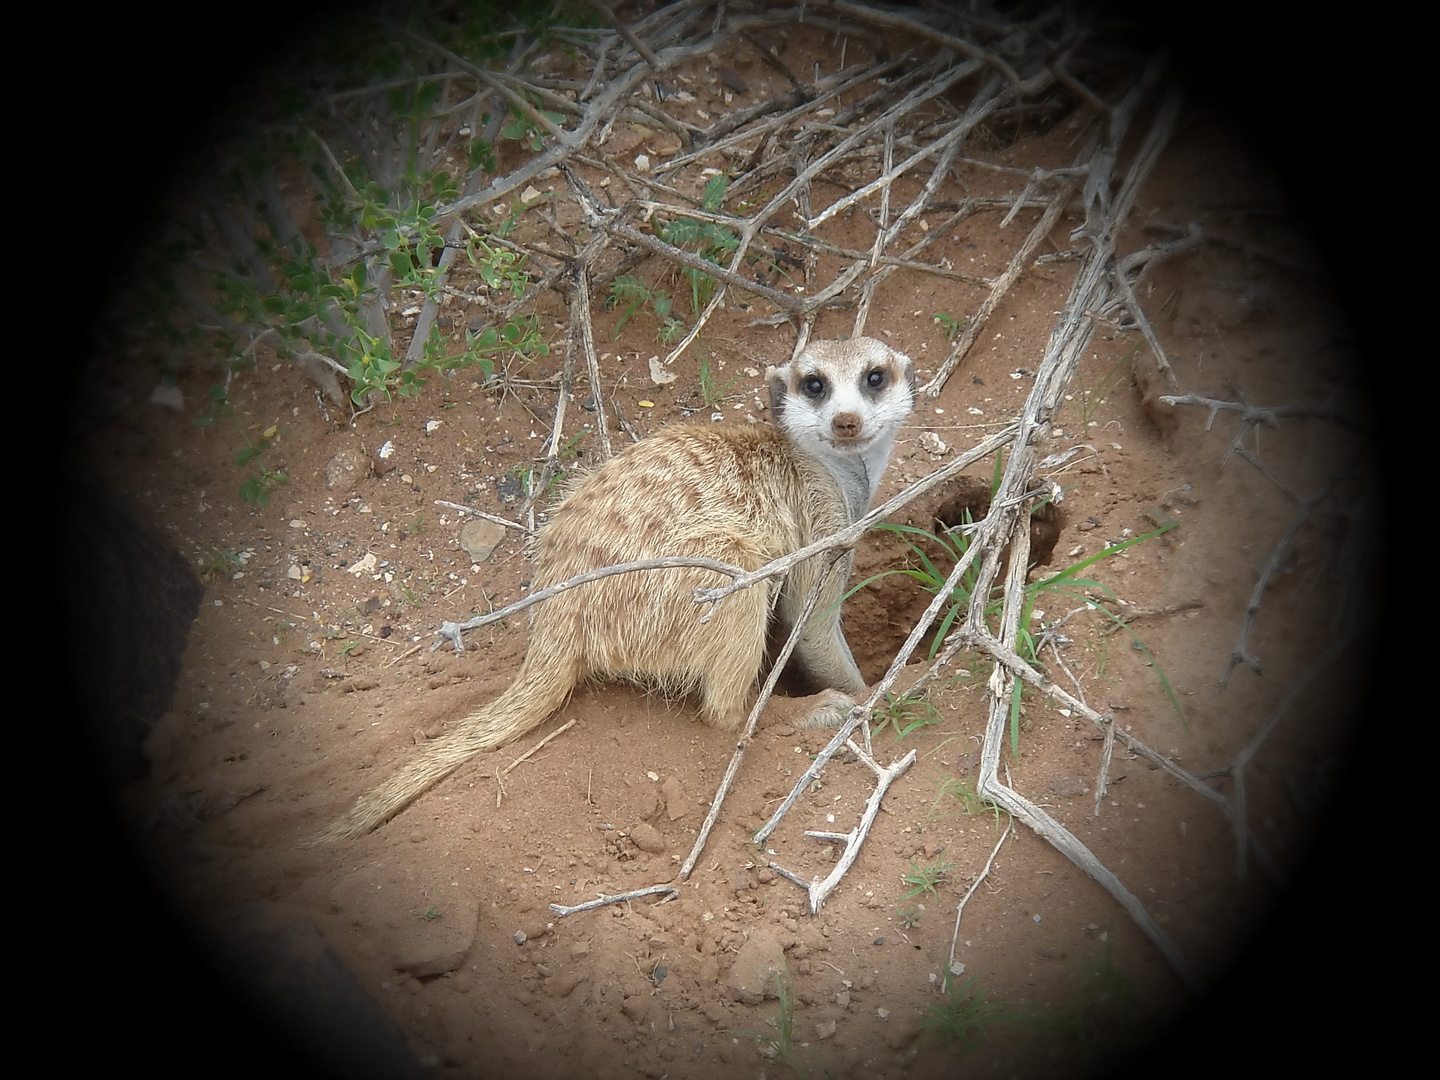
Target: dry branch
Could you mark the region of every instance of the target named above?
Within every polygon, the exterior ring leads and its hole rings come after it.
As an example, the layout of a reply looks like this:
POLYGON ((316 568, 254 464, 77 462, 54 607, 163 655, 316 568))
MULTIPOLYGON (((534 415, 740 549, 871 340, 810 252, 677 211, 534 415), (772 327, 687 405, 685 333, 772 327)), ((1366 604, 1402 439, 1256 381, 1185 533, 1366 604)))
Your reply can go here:
POLYGON ((1072 197, 1078 181, 1068 177, 1050 199, 1043 214, 1009 262, 1006 269, 993 283, 989 294, 977 312, 968 322, 946 358, 922 391, 928 397, 935 398, 977 340, 980 332, 1023 272, 1032 264, 1036 250, 1053 229, 1061 213, 1072 197))
POLYGON ((1036 457, 1035 442, 1047 429, 1093 330, 1094 313, 1103 307, 1119 230, 1141 185, 1169 137, 1178 113, 1178 99, 1172 95, 1164 101, 1114 199, 1108 165, 1151 83, 1159 80, 1160 68, 1153 64, 1111 117, 1107 138, 1092 158, 1084 192, 1089 212, 1083 233, 1092 243, 1050 341, 1024 408, 1009 458, 986 521, 983 561, 964 626, 953 634, 936 666, 962 645, 987 651, 997 660, 990 679, 990 704, 976 791, 1019 819, 1097 881, 1122 905, 1190 987, 1198 990, 1197 979, 1184 958, 1127 887, 1072 834, 1037 805, 998 779, 998 765, 1005 736, 1017 666, 1023 666, 1033 678, 1042 678, 1015 654, 1014 647, 1023 597, 1029 538, 1029 514, 1023 511, 1036 457), (1004 532, 1011 559, 997 638, 987 630, 985 606, 999 566, 1002 544, 990 542, 1004 532))
POLYGON ((1015 437, 1016 427, 1011 425, 992 435, 911 485, 843 530, 766 564, 754 571, 737 573, 730 585, 696 589, 697 601, 716 604, 738 589, 747 588, 767 578, 781 576, 794 566, 817 553, 839 547, 851 547, 868 530, 914 500, 957 474, 970 465, 987 457, 1009 443, 1015 437))
POLYGON ((618 574, 649 570, 688 568, 708 569, 733 578, 745 573, 743 568, 714 560, 696 557, 667 557, 617 564, 582 573, 534 593, 501 609, 460 623, 446 621, 436 630, 437 640, 431 644, 431 651, 439 648, 443 641, 449 640, 456 651, 463 651, 462 632, 480 627, 506 618, 572 588, 618 574))
POLYGON ((805 836, 843 843, 843 850, 833 869, 825 877, 806 884, 774 862, 767 863, 770 867, 805 888, 811 913, 818 914, 824 902, 834 890, 853 864, 879 810, 885 794, 893 782, 914 763, 918 752, 913 748, 901 758, 888 767, 882 767, 863 749, 850 742, 846 743, 865 765, 875 772, 877 779, 876 787, 868 798, 858 824, 849 832, 844 834, 806 829, 805 836))
POLYGON ((507 774, 520 764, 527 760, 551 741, 575 725, 576 721, 572 718, 554 731, 549 733, 528 750, 499 771, 501 775, 507 774))
POLYGON ((716 821, 723 801, 738 772, 744 752, 754 732, 758 719, 798 641, 801 631, 817 604, 824 582, 840 563, 841 553, 836 553, 823 573, 819 574, 784 645, 772 663, 770 672, 748 717, 744 729, 694 844, 678 875, 678 880, 683 881, 688 879, 716 821))
POLYGON ((678 895, 678 889, 668 884, 658 884, 618 894, 602 895, 593 900, 570 906, 552 903, 549 908, 559 916, 566 916, 602 907, 655 895, 678 895))
POLYGON ((520 532, 529 537, 533 537, 534 530, 514 521, 461 504, 445 500, 434 500, 436 505, 467 515, 478 517, 482 519, 520 532))
POLYGON ((988 876, 1000 849, 1013 830, 1013 822, 1007 821, 1006 826, 981 871, 975 878, 958 903, 944 983, 947 990, 951 979, 961 974, 956 969, 956 954, 963 911, 975 892, 988 876))

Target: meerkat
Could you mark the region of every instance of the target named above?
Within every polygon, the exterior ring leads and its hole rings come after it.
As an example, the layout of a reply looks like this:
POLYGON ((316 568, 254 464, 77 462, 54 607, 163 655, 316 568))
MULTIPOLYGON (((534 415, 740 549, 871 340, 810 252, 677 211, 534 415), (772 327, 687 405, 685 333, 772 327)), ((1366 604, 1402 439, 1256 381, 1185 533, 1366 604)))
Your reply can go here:
MULTIPOLYGON (((541 589, 597 567, 676 554, 710 558, 752 570, 851 524, 866 512, 875 496, 899 428, 914 405, 914 374, 911 359, 876 339, 812 342, 787 364, 767 369, 773 424, 676 425, 632 445, 576 484, 539 533, 533 588, 541 589)), ((696 695, 703 720, 727 731, 741 727, 764 662, 769 631, 788 635, 827 559, 822 555, 800 563, 784 578, 735 592, 702 623, 707 609, 694 601, 694 589, 727 581, 715 572, 690 568, 643 571, 613 576, 560 593, 534 609, 528 652, 508 690, 427 746, 320 837, 321 843, 367 834, 475 755, 505 745, 542 724, 587 678, 629 681, 675 696, 696 695)), ((840 627, 839 610, 852 559, 848 552, 826 586, 798 638, 789 669, 814 686, 848 695, 828 702, 831 723, 843 715, 866 685, 840 627)))

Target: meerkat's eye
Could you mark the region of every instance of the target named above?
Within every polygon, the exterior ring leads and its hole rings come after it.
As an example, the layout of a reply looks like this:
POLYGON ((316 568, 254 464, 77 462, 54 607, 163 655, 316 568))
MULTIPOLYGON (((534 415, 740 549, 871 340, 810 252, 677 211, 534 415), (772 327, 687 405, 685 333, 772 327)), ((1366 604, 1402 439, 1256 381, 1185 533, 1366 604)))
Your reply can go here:
POLYGON ((826 380, 822 376, 812 374, 801 378, 799 387, 803 393, 812 398, 818 398, 824 395, 828 388, 826 380))
POLYGON ((869 372, 866 377, 866 383, 867 387, 873 390, 878 390, 884 387, 888 381, 886 369, 878 368, 869 372))

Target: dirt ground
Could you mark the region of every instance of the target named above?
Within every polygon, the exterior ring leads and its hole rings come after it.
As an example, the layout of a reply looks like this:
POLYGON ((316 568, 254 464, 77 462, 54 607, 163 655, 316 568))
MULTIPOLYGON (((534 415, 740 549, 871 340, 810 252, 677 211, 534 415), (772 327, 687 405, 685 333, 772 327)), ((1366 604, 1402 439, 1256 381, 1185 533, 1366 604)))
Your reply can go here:
MULTIPOLYGON (((559 347, 488 386, 466 370, 352 419, 323 404, 305 375, 260 349, 260 365, 230 388, 241 429, 277 429, 272 461, 291 478, 263 508, 238 499, 237 428, 190 423, 214 376, 201 356, 180 377, 183 409, 152 403, 155 373, 143 362, 108 366, 91 389, 114 407, 85 430, 80 459, 161 534, 205 582, 170 709, 144 742, 149 774, 125 787, 121 821, 180 918, 234 942, 276 926, 339 959, 430 1074, 459 1077, 1051 1076, 1111 1067, 1184 1016, 1194 1002, 1171 966, 1112 897, 1038 835, 1016 826, 956 922, 956 905, 990 860, 1008 819, 962 794, 977 767, 990 667, 961 655, 930 696, 934 722, 903 735, 876 727, 876 755, 885 763, 914 748, 918 761, 893 787, 855 865, 817 916, 769 859, 807 879, 825 874, 836 850, 802 832, 852 828, 873 784, 861 761, 833 761, 761 853, 749 840, 828 736, 792 726, 795 707, 781 698, 767 711, 695 874, 669 903, 634 902, 558 918, 548 907, 669 880, 690 848, 734 741, 696 721, 692 706, 609 685, 586 687, 534 735, 465 766, 369 837, 320 848, 304 844, 434 735, 505 689, 527 646, 523 617, 468 633, 464 654, 429 650, 437 625, 521 598, 531 575, 520 533, 500 530, 494 551, 477 560, 447 499, 504 517, 550 426, 559 347), (974 1007, 974 1024, 925 1025, 956 1002, 974 1007), (905 879, 921 868, 944 867, 932 890, 905 879), (515 759, 568 720, 575 724, 522 763, 515 759), (962 990, 941 994, 948 968, 962 990)), ((1236 413, 1170 405, 1136 330, 1102 318, 1042 452, 1079 451, 1049 474, 1065 488, 1058 537, 1041 577, 1167 522, 1177 527, 1085 571, 1118 598, 1135 637, 1071 597, 1044 598, 1036 622, 1065 621, 1059 650, 1041 655, 1052 677, 1232 801, 1239 795, 1232 765, 1259 733, 1267 734, 1244 773, 1251 856, 1237 869, 1235 829, 1216 805, 1145 761, 1118 749, 1097 806, 1102 733, 1058 704, 1028 695, 1009 781, 1079 837, 1141 901, 1207 986, 1222 978, 1295 877, 1340 776, 1368 657, 1366 640, 1333 618, 1363 581, 1364 414, 1351 338, 1317 254, 1261 154, 1212 105, 1191 97, 1179 129, 1142 191, 1120 251, 1143 248, 1163 225, 1201 223, 1208 243, 1151 271, 1140 295, 1185 392, 1262 406, 1316 406, 1243 433, 1236 413), (1264 672, 1239 664, 1221 684, 1240 642, 1264 672), (1298 502, 1326 494, 1292 535, 1298 502), (1312 662, 1340 639, 1350 642, 1318 671, 1312 662)), ((1068 211, 938 398, 922 401, 903 429, 879 497, 887 498, 1009 421, 1021 408, 1075 273, 1068 211)), ((763 368, 790 355, 795 333, 734 302, 715 316, 664 386, 650 379, 649 357, 665 353, 652 317, 594 311, 607 395, 641 437, 669 423, 766 422, 763 368), (702 356, 720 393, 705 401, 702 356)), ((923 383, 949 351, 944 321, 974 314, 984 288, 904 269, 886 280, 865 329, 913 357, 923 383)), ((878 679, 929 597, 907 576, 869 583, 845 606, 844 627, 867 679, 878 679)), ((966 155, 1019 171, 1068 165, 1091 117, 1081 108, 1051 124, 983 133, 966 155)), ((974 214, 925 256, 979 277, 997 276, 1039 212, 974 214)), ((679 71, 699 111, 741 106, 784 88, 750 44, 679 71)), ((914 563, 896 537, 873 532, 859 545, 854 581, 914 563)), ((800 28, 782 36, 793 69, 836 66, 833 38, 800 28)), ((956 180, 973 197, 1016 190, 1015 174, 967 166, 956 180)), ((831 223, 827 240, 866 249, 874 224, 863 214, 831 223)), ((899 520, 930 529, 955 487, 908 506, 899 520)), ((667 153, 651 132, 615 133, 611 154, 667 153)), ((545 337, 561 344, 567 313, 553 292, 537 308, 545 337)), ((823 313, 816 337, 848 336, 852 311, 823 313)), ((583 471, 599 451, 583 438, 569 467, 583 471)), ((470 313, 459 299, 443 310, 460 334, 470 313)), ((970 470, 974 488, 989 485, 990 461, 970 470)))

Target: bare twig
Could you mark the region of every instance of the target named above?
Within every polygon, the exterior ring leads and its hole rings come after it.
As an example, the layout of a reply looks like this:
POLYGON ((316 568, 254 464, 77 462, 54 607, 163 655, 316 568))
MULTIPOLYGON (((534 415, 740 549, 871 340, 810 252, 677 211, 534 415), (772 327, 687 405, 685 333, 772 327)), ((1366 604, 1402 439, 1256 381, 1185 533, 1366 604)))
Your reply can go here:
POLYGON ((1295 538, 1317 508, 1328 496, 1341 477, 1337 473, 1332 475, 1322 487, 1308 498, 1300 502, 1291 523, 1275 546, 1252 591, 1246 609, 1240 634, 1220 681, 1222 687, 1226 685, 1236 666, 1243 663, 1258 675, 1261 671, 1260 659, 1249 652, 1249 638, 1266 591, 1283 564, 1295 538))
POLYGON ((1350 411, 1322 404, 1300 402, 1271 406, 1255 406, 1244 402, 1219 399, 1195 393, 1181 395, 1161 395, 1158 400, 1167 405, 1177 406, 1204 407, 1208 412, 1205 430, 1210 431, 1219 412, 1238 412, 1245 427, 1277 427, 1280 419, 1292 417, 1322 419, 1358 429, 1363 423, 1350 411))
POLYGON ((584 358, 593 401, 602 460, 608 460, 613 452, 611 444, 604 396, 599 371, 599 363, 594 341, 590 312, 589 272, 585 265, 578 264, 574 274, 574 301, 572 307, 575 331, 574 335, 584 358))
POLYGON ((972 41, 943 32, 922 21, 897 12, 868 7, 842 0, 817 0, 817 6, 829 8, 867 23, 898 28, 920 37, 928 39, 971 59, 978 60, 995 69, 1013 86, 1023 86, 1020 77, 1006 61, 989 51, 978 46, 972 41))
MULTIPOLYGON (((825 581, 840 562, 841 556, 837 554, 823 572, 819 574, 784 645, 773 661, 770 672, 749 715, 709 809, 690 852, 673 881, 682 882, 688 880, 718 818, 721 808, 739 770, 740 765, 759 718, 821 594, 825 581)), ((676 892, 674 885, 657 885, 639 891, 620 894, 568 908, 561 905, 551 905, 558 914, 565 915, 661 891, 676 892)))
POLYGON ((943 984, 947 990, 951 980, 959 974, 956 970, 956 954, 959 937, 959 932, 964 909, 975 892, 988 876, 1001 847, 1011 834, 1013 829, 1013 822, 1008 821, 981 871, 975 878, 958 903, 949 954, 949 958, 943 984))
POLYGON ((499 516, 490 514, 465 505, 444 500, 434 500, 434 504, 463 514, 476 517, 520 532, 528 537, 534 537, 534 530, 524 525, 499 516))
POLYGON ((743 568, 714 560, 696 557, 665 557, 617 564, 582 573, 534 593, 499 610, 459 623, 447 621, 436 631, 438 639, 430 646, 433 652, 446 640, 451 642, 456 651, 464 651, 460 633, 502 620, 569 589, 618 574, 650 570, 689 568, 702 568, 733 577, 746 573, 743 568))
POLYGON ((932 398, 938 396, 951 375, 973 346, 983 328, 1023 272, 1031 266, 1037 248, 1049 235, 1075 191, 1078 181, 1072 178, 1062 182, 1060 188, 1051 198, 1043 214, 1009 262, 1006 269, 992 284, 990 293, 956 340, 949 354, 923 389, 923 393, 932 398))
POLYGON ((659 72, 669 65, 653 53, 647 45, 634 34, 626 23, 616 15, 610 6, 600 0, 590 0, 591 6, 597 9, 616 30, 619 35, 635 50, 654 71, 659 72))
POLYGON ((550 904, 550 910, 562 917, 606 906, 654 895, 678 895, 678 889, 668 884, 658 884, 618 894, 602 895, 593 900, 576 905, 568 906, 554 903, 550 904))
POLYGON ((910 486, 845 529, 771 562, 752 572, 740 572, 729 585, 696 589, 696 597, 699 602, 717 603, 736 590, 750 587, 759 581, 785 574, 796 564, 822 551, 851 546, 867 531, 879 522, 887 519, 901 508, 960 472, 970 465, 987 457, 1014 439, 1017 428, 1011 425, 992 435, 910 486))
POLYGON ((1251 761, 1264 745, 1280 722, 1289 714, 1303 690, 1320 675, 1327 672, 1331 666, 1354 642, 1353 637, 1347 636, 1336 639, 1328 649, 1314 660, 1287 688, 1283 697, 1253 736, 1236 756, 1230 767, 1230 774, 1235 786, 1230 817, 1236 833, 1236 875, 1242 879, 1246 876, 1248 843, 1251 838, 1248 822, 1247 770, 1251 761))
POLYGON ((528 759, 551 741, 575 725, 577 721, 572 718, 554 731, 547 735, 519 757, 499 771, 502 776, 507 774, 514 768, 528 759))

